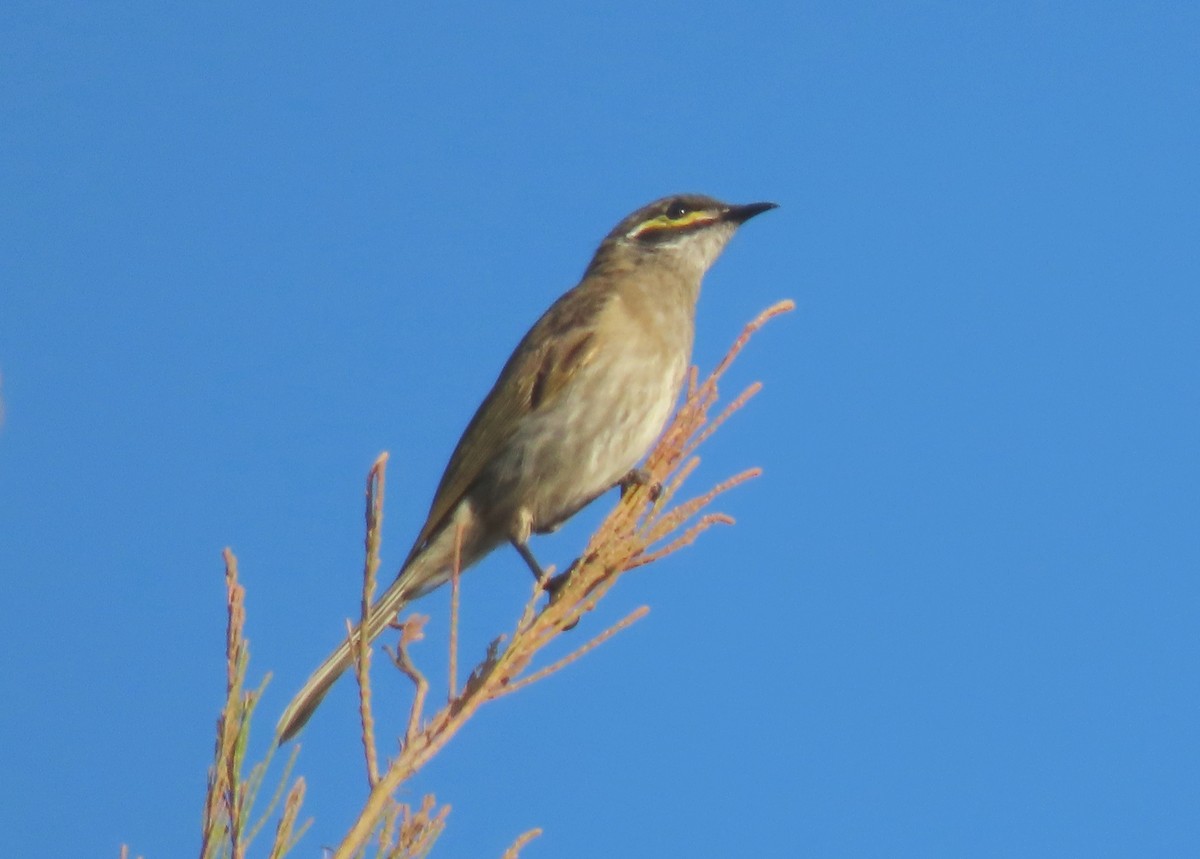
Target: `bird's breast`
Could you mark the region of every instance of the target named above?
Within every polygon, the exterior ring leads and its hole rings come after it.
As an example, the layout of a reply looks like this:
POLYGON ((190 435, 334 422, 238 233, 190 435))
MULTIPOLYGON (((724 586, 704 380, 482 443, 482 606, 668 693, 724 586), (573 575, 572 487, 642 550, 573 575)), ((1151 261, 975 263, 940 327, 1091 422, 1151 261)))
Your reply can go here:
POLYGON ((580 368, 552 403, 524 416, 504 450, 492 463, 486 479, 493 489, 508 488, 500 494, 532 513, 534 531, 550 529, 618 481, 643 458, 664 427, 676 401, 689 356, 690 338, 673 346, 655 338, 628 338, 599 348, 587 365, 580 368))

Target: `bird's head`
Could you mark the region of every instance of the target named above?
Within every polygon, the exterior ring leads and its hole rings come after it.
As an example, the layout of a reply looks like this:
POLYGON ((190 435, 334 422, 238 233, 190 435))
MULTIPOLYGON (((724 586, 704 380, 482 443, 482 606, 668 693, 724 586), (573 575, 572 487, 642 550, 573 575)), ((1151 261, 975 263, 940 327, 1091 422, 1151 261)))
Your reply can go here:
POLYGON ((752 217, 776 207, 775 203, 765 202, 737 205, 728 204, 704 195, 678 194, 657 200, 635 211, 620 222, 602 242, 589 269, 604 267, 607 263, 621 261, 639 266, 652 265, 674 268, 686 276, 698 278, 712 265, 739 226, 752 217))

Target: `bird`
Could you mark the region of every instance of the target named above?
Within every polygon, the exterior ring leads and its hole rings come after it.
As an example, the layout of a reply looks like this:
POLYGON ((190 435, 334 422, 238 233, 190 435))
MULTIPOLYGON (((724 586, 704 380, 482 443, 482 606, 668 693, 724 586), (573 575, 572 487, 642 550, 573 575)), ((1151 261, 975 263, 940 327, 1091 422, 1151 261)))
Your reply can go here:
MULTIPOLYGON (((427 517, 394 581, 370 608, 365 636, 371 641, 391 625, 404 605, 451 580, 457 541, 461 572, 504 543, 512 545, 538 579, 544 574, 528 545, 531 535, 549 533, 602 494, 645 476, 636 468, 661 433, 676 403, 691 359, 695 313, 703 277, 741 224, 778 205, 768 202, 733 205, 699 194, 677 194, 651 202, 622 219, 601 242, 578 284, 555 301, 520 341, 463 433, 440 480, 427 517)), ((276 728, 277 743, 289 741, 306 723, 339 676, 353 663, 349 637, 317 668, 283 713, 276 728)))

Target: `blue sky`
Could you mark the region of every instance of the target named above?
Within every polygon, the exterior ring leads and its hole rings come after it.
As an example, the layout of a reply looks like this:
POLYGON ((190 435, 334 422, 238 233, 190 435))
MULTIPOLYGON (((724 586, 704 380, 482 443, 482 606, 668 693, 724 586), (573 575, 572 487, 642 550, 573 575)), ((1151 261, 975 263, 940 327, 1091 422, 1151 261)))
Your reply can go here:
MULTIPOLYGON (((563 674, 485 710, 414 786, 454 805, 438 856, 495 856, 528 827, 547 831, 523 856, 938 855, 1185 855, 1200 846, 1199 458, 1200 14, 1192 4, 720 3, 501 4, 206 5, 203 9, 12 2, 0 14, 0 369, 6 414, 0 433, 0 569, 4 574, 0 788, 7 851, 18 856, 114 855, 122 841, 152 859, 192 853, 223 678, 221 548, 237 551, 247 588, 253 676, 274 672, 255 735, 262 746, 280 710, 356 609, 364 474, 380 450, 392 452, 383 562, 393 569, 410 545, 453 444, 520 334, 582 271, 596 242, 632 208, 682 189, 782 206, 747 225, 708 277, 699 310, 696 362, 709 368, 748 318, 782 297, 799 306, 760 334, 731 373, 729 390, 761 378, 766 390, 707 446, 694 490, 753 464, 766 474, 720 503, 740 523, 623 582, 583 633, 648 603, 650 616, 563 674)), ((315 856, 344 831, 363 789, 350 686, 343 683, 301 737, 313 827, 296 856, 315 856)), ((529 582, 516 554, 500 551, 464 581, 464 659, 510 624, 529 582)), ((535 549, 546 562, 568 562, 612 500, 605 498, 535 549)), ((446 600, 435 594, 425 665, 442 664, 446 600)))

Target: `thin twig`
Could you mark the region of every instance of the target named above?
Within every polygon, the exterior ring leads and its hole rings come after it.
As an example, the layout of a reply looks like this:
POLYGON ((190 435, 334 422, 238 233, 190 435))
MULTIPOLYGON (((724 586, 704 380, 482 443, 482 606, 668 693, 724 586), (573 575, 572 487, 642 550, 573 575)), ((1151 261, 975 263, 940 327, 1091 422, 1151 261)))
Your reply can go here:
POLYGON ((542 569, 542 576, 537 579, 532 587, 531 595, 526 602, 516 626, 516 635, 527 630, 537 617, 538 607, 542 597, 546 592, 548 584, 555 574, 555 565, 548 565, 542 569))
POLYGON ((742 408, 750 399, 761 391, 763 385, 759 382, 754 382, 749 386, 736 398, 732 401, 713 419, 690 441, 686 448, 685 455, 689 454, 702 444, 735 412, 742 408))
POLYGON ((244 711, 242 707, 242 692, 246 662, 246 653, 242 636, 245 618, 244 589, 237 582, 237 560, 227 549, 226 560, 230 610, 227 631, 227 657, 228 705, 221 718, 225 728, 225 740, 228 744, 223 762, 225 773, 223 800, 231 859, 243 859, 245 848, 242 837, 244 824, 242 799, 244 787, 240 779, 239 741, 244 727, 244 711))
POLYGON ((677 551, 682 548, 693 543, 698 536, 714 524, 734 525, 736 520, 726 514, 712 513, 704 516, 675 539, 662 548, 638 558, 634 564, 634 568, 650 564, 677 551))
POLYGON ((534 828, 524 833, 506 850, 501 859, 518 859, 520 850, 535 838, 540 837, 543 833, 542 829, 538 828, 534 828))
POLYGON ((373 787, 379 780, 378 757, 375 739, 372 705, 372 695, 369 676, 370 660, 370 651, 362 633, 368 619, 364 617, 358 630, 348 618, 345 622, 348 638, 354 643, 353 654, 355 675, 359 695, 360 739, 362 743, 369 787, 373 787))
POLYGON ((376 584, 376 576, 380 563, 379 554, 382 538, 383 509, 388 453, 383 453, 377 458, 368 475, 366 490, 366 530, 363 586, 361 598, 361 613, 357 634, 347 620, 348 634, 354 645, 355 671, 359 693, 359 708, 364 752, 369 786, 373 788, 379 781, 378 757, 371 704, 370 668, 371 648, 365 631, 368 629, 376 584))
POLYGON ((555 673, 569 665, 645 616, 649 613, 649 606, 642 606, 611 626, 571 653, 548 666, 542 668, 523 678, 500 689, 494 697, 500 697, 514 693, 555 673))
POLYGON ((772 319, 795 308, 795 302, 789 299, 784 299, 761 312, 757 317, 744 327, 742 332, 729 350, 710 375, 710 380, 715 381, 720 378, 740 353, 753 335, 772 319))
POLYGON ((394 663, 415 685, 414 699, 410 707, 409 718, 404 738, 404 748, 408 749, 415 739, 420 729, 424 703, 429 685, 423 674, 418 670, 408 654, 408 645, 422 639, 424 635, 423 628, 429 617, 420 615, 412 615, 400 624, 401 634, 397 647, 391 655, 394 663))
POLYGON ((304 796, 306 788, 304 778, 298 778, 288 794, 284 804, 284 809, 277 826, 275 838, 268 859, 279 859, 291 850, 299 840, 312 822, 305 823, 298 832, 295 825, 304 796))
MULTIPOLYGON (((299 745, 291 751, 275 791, 260 816, 258 821, 251 829, 249 838, 251 842, 270 820, 288 788, 288 784, 299 752, 299 745)), ((257 781, 261 782, 277 748, 276 744, 271 744, 263 762, 256 766, 255 770, 258 776, 257 781)), ((263 690, 261 686, 256 695, 260 697, 263 690)), ((255 792, 257 796, 257 787, 255 792)))
POLYGON ((647 546, 654 545, 692 518, 698 511, 708 505, 719 495, 749 480, 761 476, 761 469, 751 468, 721 482, 702 495, 680 504, 654 521, 647 523, 643 529, 647 546))
POLYGON ((456 525, 451 577, 451 587, 448 686, 448 701, 453 701, 457 694, 457 675, 461 564, 461 551, 464 526, 461 522, 456 525))

